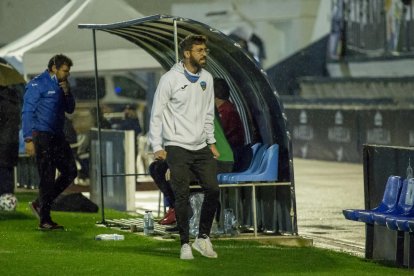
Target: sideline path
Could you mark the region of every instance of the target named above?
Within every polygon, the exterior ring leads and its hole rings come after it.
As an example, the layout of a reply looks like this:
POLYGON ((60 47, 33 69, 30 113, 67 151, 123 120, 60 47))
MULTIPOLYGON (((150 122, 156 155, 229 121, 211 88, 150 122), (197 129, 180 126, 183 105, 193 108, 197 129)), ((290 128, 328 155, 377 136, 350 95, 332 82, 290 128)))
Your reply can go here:
MULTIPOLYGON (((296 200, 298 221, 298 231, 300 236, 313 239, 314 246, 340 251, 344 251, 359 256, 363 257, 365 250, 365 225, 361 223, 346 220, 342 214, 342 209, 353 208, 363 209, 364 207, 363 169, 361 164, 357 164, 311 160, 294 158, 294 165, 296 196, 296 200)), ((150 190, 152 191, 140 191, 136 192, 136 204, 137 212, 142 214, 146 210, 151 210, 157 216, 158 208, 159 191, 150 190)))
POLYGON ((365 224, 347 220, 342 216, 342 209, 364 209, 364 203, 363 165, 359 164, 309 160, 294 158, 294 167, 298 224, 298 231, 300 236, 311 238, 314 240, 314 246, 343 251, 363 257, 365 250, 365 224))

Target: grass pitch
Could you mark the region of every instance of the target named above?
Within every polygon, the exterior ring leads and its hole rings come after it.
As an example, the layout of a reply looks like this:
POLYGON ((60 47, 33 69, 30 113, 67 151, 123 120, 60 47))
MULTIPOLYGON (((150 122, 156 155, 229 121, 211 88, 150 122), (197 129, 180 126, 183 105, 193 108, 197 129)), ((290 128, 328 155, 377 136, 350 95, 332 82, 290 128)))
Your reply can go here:
MULTIPOLYGON (((101 220, 100 214, 59 212, 52 213, 53 219, 66 227, 66 231, 53 231, 45 232, 37 230, 38 220, 31 214, 27 203, 35 198, 35 193, 27 193, 17 193, 19 204, 16 212, 0 212, 0 275, 169 275, 280 275, 393 275, 414 275, 409 269, 389 267, 346 254, 315 248, 295 248, 275 246, 265 246, 253 241, 212 240, 219 259, 208 259, 193 251, 195 259, 190 261, 179 260, 179 241, 163 240, 132 233, 96 226, 96 222, 101 220), (125 240, 117 241, 95 241, 94 236, 106 233, 125 234, 125 240)), ((106 218, 127 218, 128 214, 106 209, 106 218)))

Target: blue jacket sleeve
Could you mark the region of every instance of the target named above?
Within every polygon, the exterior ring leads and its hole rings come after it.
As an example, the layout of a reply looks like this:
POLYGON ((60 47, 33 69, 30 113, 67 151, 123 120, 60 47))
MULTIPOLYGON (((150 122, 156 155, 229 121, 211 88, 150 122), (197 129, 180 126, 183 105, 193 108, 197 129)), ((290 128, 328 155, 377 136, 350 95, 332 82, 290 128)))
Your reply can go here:
POLYGON ((24 139, 31 138, 32 138, 33 122, 33 118, 35 109, 40 98, 40 93, 37 88, 38 87, 36 84, 30 83, 26 86, 26 92, 24 96, 24 100, 22 112, 22 123, 23 135, 24 139))

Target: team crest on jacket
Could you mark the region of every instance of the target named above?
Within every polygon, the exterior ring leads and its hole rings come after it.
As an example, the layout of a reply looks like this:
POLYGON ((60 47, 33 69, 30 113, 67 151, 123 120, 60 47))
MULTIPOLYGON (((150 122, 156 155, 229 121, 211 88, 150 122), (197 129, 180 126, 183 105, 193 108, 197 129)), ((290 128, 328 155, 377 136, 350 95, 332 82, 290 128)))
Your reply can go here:
POLYGON ((201 81, 200 84, 201 87, 204 92, 206 88, 206 82, 205 81, 201 81))

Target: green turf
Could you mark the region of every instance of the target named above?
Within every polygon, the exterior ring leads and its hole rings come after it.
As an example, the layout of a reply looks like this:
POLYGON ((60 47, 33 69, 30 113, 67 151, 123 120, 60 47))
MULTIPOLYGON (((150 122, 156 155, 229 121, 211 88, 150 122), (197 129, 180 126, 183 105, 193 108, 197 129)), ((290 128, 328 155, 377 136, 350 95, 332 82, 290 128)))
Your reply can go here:
MULTIPOLYGON (((218 255, 218 259, 207 259, 194 252, 195 259, 191 261, 183 261, 179 259, 179 241, 160 240, 127 232, 120 232, 106 227, 97 227, 95 223, 101 219, 100 214, 56 212, 52 214, 54 220, 66 226, 66 231, 41 232, 37 230, 37 221, 26 205, 36 195, 32 193, 18 193, 19 204, 16 212, 0 212, 0 275, 168 275, 307 275, 408 275, 414 275, 412 270, 389 267, 346 254, 314 248, 294 248, 274 246, 266 246, 250 241, 212 240, 218 255), (125 235, 125 241, 97 241, 93 238, 100 233, 120 233, 125 235)), ((128 217, 125 213, 107 210, 106 218, 117 218, 128 217)))

